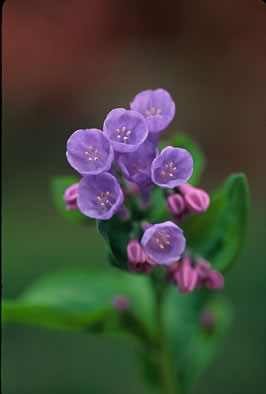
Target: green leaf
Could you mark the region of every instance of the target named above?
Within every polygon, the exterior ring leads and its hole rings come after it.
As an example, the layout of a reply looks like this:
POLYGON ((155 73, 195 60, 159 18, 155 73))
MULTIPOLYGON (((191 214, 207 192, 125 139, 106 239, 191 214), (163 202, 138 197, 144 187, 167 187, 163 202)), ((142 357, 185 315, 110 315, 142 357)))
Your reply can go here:
POLYGON ((153 294, 148 277, 116 271, 112 273, 106 272, 88 272, 76 271, 55 274, 41 280, 35 284, 16 300, 5 300, 2 305, 3 319, 5 323, 9 322, 36 325, 45 327, 65 329, 70 330, 75 329, 98 333, 125 333, 144 339, 152 337, 152 323, 154 319, 153 294), (126 312, 118 311, 111 305, 113 296, 127 296, 131 302, 131 308, 126 312))
POLYGON ((124 221, 120 220, 118 216, 114 215, 110 220, 96 220, 97 228, 99 232, 103 237, 106 242, 108 250, 109 259, 112 264, 113 265, 123 269, 128 270, 127 247, 130 237, 131 232, 133 229, 131 221, 124 221))
POLYGON ((211 197, 211 203, 209 209, 204 213, 197 215, 192 215, 186 220, 182 226, 187 240, 187 247, 199 254, 211 262, 212 267, 223 272, 227 270, 236 259, 238 255, 244 240, 247 228, 249 205, 249 200, 247 180, 243 174, 234 174, 229 177, 219 191, 211 197))
POLYGON ((178 294, 175 288, 170 288, 165 300, 164 309, 164 319, 170 345, 171 351, 175 364, 176 371, 184 391, 187 392, 203 372, 216 355, 223 341, 232 320, 232 312, 231 305, 222 296, 214 295, 204 289, 198 290, 191 294, 178 294), (205 329, 200 321, 201 313, 206 310, 214 315, 214 324, 212 329, 205 329))
POLYGON ((63 200, 63 196, 66 189, 70 186, 74 184, 79 182, 79 178, 72 176, 55 176, 50 181, 52 196, 54 202, 59 212, 69 221, 79 223, 94 222, 94 220, 89 218, 85 216, 78 210, 69 210, 71 211, 66 210, 66 205, 63 200))
POLYGON ((199 181, 205 166, 205 158, 203 153, 201 149, 195 141, 189 137, 183 134, 178 133, 172 137, 169 141, 162 141, 160 147, 161 149, 168 145, 185 149, 192 155, 194 166, 193 174, 192 175, 188 182, 193 185, 198 185, 199 181))

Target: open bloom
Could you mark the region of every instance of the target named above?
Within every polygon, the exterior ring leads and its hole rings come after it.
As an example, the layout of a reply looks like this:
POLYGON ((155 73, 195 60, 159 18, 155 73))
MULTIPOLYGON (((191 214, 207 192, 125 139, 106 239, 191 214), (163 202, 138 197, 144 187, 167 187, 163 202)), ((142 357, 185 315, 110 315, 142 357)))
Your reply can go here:
POLYGON ((210 202, 210 198, 208 194, 208 193, 201 189, 194 187, 193 186, 186 183, 179 187, 180 192, 183 194, 184 199, 186 207, 190 212, 195 213, 199 213, 204 212, 208 209, 210 202))
POLYGON ((122 108, 118 108, 111 111, 107 116, 104 122, 103 130, 105 134, 109 140, 114 150, 115 151, 123 153, 124 152, 132 152, 138 149, 139 146, 144 142, 148 135, 148 130, 146 122, 144 117, 139 113, 135 111, 127 110, 122 108))
POLYGON ((168 221, 163 223, 153 225, 146 229, 144 233, 142 238, 141 243, 146 254, 155 262, 159 264, 164 264, 168 265, 175 262, 179 259, 185 248, 186 242, 181 229, 171 221, 168 221))
POLYGON ((67 141, 67 151, 66 153, 67 159, 71 166, 82 175, 96 175, 101 173, 110 169, 114 156, 113 150, 109 141, 103 133, 103 132, 97 129, 82 129, 74 132, 67 141))
POLYGON ((180 148, 175 148, 168 146, 162 150, 162 151, 154 160, 151 167, 151 177, 153 182, 162 188, 173 188, 178 186, 186 182, 191 177, 193 170, 193 160, 191 154, 187 150, 180 148))
POLYGON ((111 218, 120 208, 123 201, 123 193, 116 178, 112 175, 108 173, 103 173, 96 176, 92 175, 88 175, 82 178, 79 184, 77 204, 81 212, 88 217, 105 220, 111 218))
POLYGON ((79 184, 77 183, 76 183, 67 188, 64 193, 63 199, 66 204, 66 208, 67 210, 71 210, 78 209, 77 202, 78 192, 78 188, 79 184))
POLYGON ((151 182, 151 165, 153 161, 157 154, 157 150, 155 146, 145 141, 136 151, 129 153, 120 154, 118 158, 117 163, 122 171, 125 178, 132 182, 136 183, 134 184, 144 185, 151 182))
POLYGON ((150 133, 156 133, 161 131, 165 129, 170 123, 174 117, 175 113, 175 104, 170 95, 166 90, 162 89, 158 89, 154 90, 147 90, 143 91, 136 95, 132 102, 130 104, 131 109, 137 111, 143 115, 146 119, 148 127, 150 133))

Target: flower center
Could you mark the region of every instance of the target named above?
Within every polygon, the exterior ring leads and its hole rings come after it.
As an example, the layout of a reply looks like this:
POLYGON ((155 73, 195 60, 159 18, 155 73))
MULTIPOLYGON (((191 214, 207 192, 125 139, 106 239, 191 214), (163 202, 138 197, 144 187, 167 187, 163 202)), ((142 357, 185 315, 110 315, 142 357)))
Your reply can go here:
POLYGON ((158 107, 157 111, 155 107, 151 107, 151 109, 146 111, 146 115, 149 117, 150 116, 160 115, 161 113, 161 109, 159 108, 158 107))
POLYGON ((119 141, 117 142, 127 143, 130 136, 132 132, 133 131, 127 130, 125 126, 123 126, 120 131, 119 127, 118 129, 117 127, 115 131, 116 135, 116 139, 119 141))
POLYGON ((166 233, 156 231, 153 236, 154 241, 156 245, 157 246, 161 249, 163 250, 163 249, 171 244, 170 240, 170 235, 166 233))
POLYGON ((89 148, 90 152, 88 151, 85 152, 85 154, 88 158, 89 162, 95 161, 99 160, 99 153, 97 149, 93 149, 95 148, 91 145, 89 148))
POLYGON ((161 175, 164 177, 173 177, 175 172, 178 170, 176 169, 178 168, 174 167, 174 163, 173 161, 168 164, 165 164, 165 165, 162 171, 161 170, 161 175))
POLYGON ((143 165, 142 162, 139 158, 137 161, 137 162, 132 164, 132 166, 136 172, 140 173, 147 168, 147 164, 144 163, 143 165))
POLYGON ((103 192, 98 196, 96 197, 99 204, 101 208, 101 209, 106 210, 104 209, 109 209, 112 205, 114 201, 110 198, 110 192, 108 191, 104 192, 103 192))

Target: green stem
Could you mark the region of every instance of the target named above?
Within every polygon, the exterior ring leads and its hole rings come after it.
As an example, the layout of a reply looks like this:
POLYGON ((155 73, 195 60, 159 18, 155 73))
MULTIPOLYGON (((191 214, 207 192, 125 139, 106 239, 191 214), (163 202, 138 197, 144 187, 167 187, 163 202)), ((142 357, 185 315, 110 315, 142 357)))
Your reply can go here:
POLYGON ((160 289, 155 289, 156 293, 156 313, 158 329, 159 339, 159 346, 160 350, 159 353, 159 361, 161 377, 161 385, 162 389, 165 394, 181 394, 180 388, 178 384, 177 377, 173 367, 173 359, 172 361, 167 339, 165 334, 163 321, 162 310, 162 304, 164 292, 159 290, 160 289))

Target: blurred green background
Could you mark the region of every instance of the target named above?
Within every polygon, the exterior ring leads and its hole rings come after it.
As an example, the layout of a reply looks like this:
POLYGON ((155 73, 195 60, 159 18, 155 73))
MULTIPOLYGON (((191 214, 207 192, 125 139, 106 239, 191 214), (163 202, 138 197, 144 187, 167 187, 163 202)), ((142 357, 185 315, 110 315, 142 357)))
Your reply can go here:
MULTIPOLYGON (((71 267, 110 269, 105 261, 104 244, 94 228, 88 229, 67 223, 56 211, 50 195, 49 180, 51 176, 74 174, 65 157, 66 140, 73 131, 80 128, 101 127, 106 114, 115 107, 127 107, 135 94, 144 89, 162 87, 169 91, 176 103, 176 117, 164 136, 183 130, 198 141, 205 151, 208 163, 201 185, 210 191, 217 187, 230 172, 245 171, 250 183, 252 205, 248 238, 238 262, 226 277, 224 294, 231 298, 235 308, 234 322, 220 355, 201 379, 195 393, 265 393, 266 342, 265 295, 266 254, 265 241, 266 212, 265 208, 266 80, 266 6, 262 0, 233 1, 203 0, 199 2, 101 0, 95 1, 67 0, 50 3, 40 0, 10 0, 5 3, 3 10, 3 247, 2 285, 4 297, 14 298, 35 280, 45 274, 71 267)), ((3 329, 2 387, 4 394, 59 394, 64 393, 91 394, 143 394, 147 392, 136 372, 134 348, 123 340, 102 338, 79 333, 55 332, 42 329, 10 325, 3 329)))

